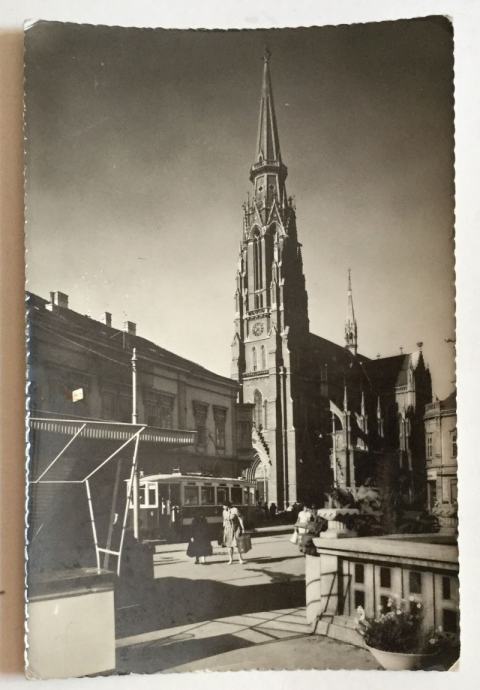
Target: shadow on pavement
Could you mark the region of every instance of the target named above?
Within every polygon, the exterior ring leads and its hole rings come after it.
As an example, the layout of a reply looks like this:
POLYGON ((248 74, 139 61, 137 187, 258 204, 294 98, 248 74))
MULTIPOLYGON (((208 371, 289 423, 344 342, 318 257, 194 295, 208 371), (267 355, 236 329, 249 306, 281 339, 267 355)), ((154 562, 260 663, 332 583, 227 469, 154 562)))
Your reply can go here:
POLYGON ((116 596, 116 637, 120 638, 160 629, 247 613, 301 607, 305 601, 305 586, 303 580, 292 580, 283 574, 260 570, 273 579, 267 584, 237 586, 213 580, 193 580, 184 578, 168 577, 149 581, 134 579, 120 581, 116 596))
MULTIPOLYGON (((168 643, 160 641, 122 648, 117 651, 117 671, 121 673, 125 671, 133 673, 153 673, 167 670, 172 667, 226 652, 249 647, 254 644, 232 635, 227 634, 201 639, 173 640, 168 643)), ((205 668, 209 667, 206 659, 205 668)))
MULTIPOLYGON (((235 585, 212 579, 194 579, 178 577, 164 577, 153 579, 152 550, 129 545, 126 552, 122 574, 118 580, 115 595, 116 617, 116 639, 161 629, 248 613, 300 607, 305 604, 305 586, 303 580, 278 572, 268 570, 263 567, 268 563, 284 559, 253 559, 244 566, 233 566, 239 570, 239 577, 247 579, 257 572, 268 576, 271 581, 267 583, 235 585)), ((207 568, 210 566, 195 566, 191 567, 207 568)))

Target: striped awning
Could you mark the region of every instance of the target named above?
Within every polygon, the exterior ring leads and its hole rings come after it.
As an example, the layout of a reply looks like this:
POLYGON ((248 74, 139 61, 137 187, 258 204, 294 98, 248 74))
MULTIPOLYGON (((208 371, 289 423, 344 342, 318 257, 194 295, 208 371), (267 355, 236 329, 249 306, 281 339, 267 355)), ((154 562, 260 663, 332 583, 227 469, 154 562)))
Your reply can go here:
POLYGON ((163 446, 176 447, 187 446, 195 444, 196 431, 171 429, 165 429, 138 424, 125 423, 84 419, 59 419, 31 417, 28 421, 31 430, 62 435, 71 436, 79 432, 77 438, 114 441, 126 441, 135 433, 140 430, 139 438, 140 442, 155 443, 163 446))

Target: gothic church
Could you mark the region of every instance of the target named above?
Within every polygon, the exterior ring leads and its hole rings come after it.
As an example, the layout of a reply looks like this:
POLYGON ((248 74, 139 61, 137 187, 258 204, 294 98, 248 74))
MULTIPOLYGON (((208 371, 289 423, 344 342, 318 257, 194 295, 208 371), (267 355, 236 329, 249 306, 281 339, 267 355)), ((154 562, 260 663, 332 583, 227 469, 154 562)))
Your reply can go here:
POLYGON ((423 359, 420 342, 417 352, 372 360, 358 352, 358 329, 354 312, 350 273, 348 277, 347 310, 344 346, 338 345, 310 332, 308 313, 308 300, 303 271, 301 246, 298 240, 295 206, 286 189, 287 168, 282 159, 270 75, 270 56, 267 50, 264 59, 256 157, 250 171, 252 192, 244 206, 243 233, 236 277, 235 308, 235 332, 232 348, 232 377, 240 383, 239 403, 251 405, 254 418, 253 438, 257 456, 249 474, 256 479, 261 499, 284 507, 296 501, 323 504, 323 494, 334 486, 351 487, 377 479, 386 468, 393 468, 410 496, 422 498, 424 490, 425 460, 423 415, 426 403, 431 402, 431 377, 423 359))

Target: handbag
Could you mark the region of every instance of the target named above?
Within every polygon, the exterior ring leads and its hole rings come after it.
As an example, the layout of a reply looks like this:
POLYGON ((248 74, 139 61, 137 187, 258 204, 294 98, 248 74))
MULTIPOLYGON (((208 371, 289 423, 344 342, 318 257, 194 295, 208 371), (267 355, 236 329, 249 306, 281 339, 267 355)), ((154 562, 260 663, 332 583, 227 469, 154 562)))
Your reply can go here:
POLYGON ((252 546, 251 542, 251 538, 249 534, 244 533, 236 537, 237 544, 237 548, 240 553, 246 553, 251 550, 252 546))
POLYGON ((299 535, 296 528, 295 528, 289 540, 291 543, 297 545, 298 543, 299 535))

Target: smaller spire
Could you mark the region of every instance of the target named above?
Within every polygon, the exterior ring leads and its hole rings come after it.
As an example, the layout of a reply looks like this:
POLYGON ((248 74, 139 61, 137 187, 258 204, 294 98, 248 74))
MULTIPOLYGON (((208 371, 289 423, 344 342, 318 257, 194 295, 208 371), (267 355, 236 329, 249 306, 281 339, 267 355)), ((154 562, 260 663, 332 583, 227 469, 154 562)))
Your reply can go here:
POLYGON ((351 354, 357 355, 357 323, 355 317, 353 302, 353 296, 351 278, 351 270, 349 267, 348 272, 347 305, 347 311, 345 325, 345 347, 350 350, 351 354))

